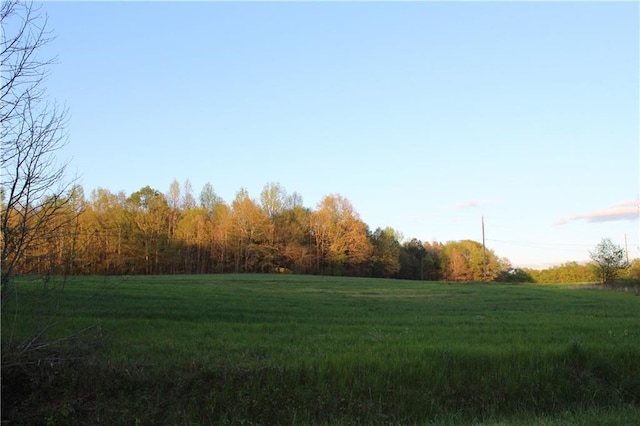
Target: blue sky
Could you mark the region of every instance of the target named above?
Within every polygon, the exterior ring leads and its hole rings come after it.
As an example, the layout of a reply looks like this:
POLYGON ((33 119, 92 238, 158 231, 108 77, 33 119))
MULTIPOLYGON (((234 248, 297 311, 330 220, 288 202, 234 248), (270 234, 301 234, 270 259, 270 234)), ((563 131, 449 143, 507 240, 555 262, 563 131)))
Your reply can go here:
POLYGON ((639 257, 639 14, 638 3, 456 2, 361 3, 325 2, 240 3, 230 2, 158 3, 148 2, 47 2, 42 6, 57 37, 44 53, 59 56, 48 82, 49 95, 70 107, 69 143, 61 156, 69 157, 87 193, 98 187, 131 193, 147 185, 166 193, 172 180, 190 180, 196 196, 207 181, 229 203, 242 186, 256 199, 266 182, 278 182, 289 191, 301 193, 305 206, 314 207, 326 195, 338 193, 348 198, 370 228, 391 226, 407 237, 430 241, 481 240, 481 216, 485 217, 487 246, 516 265, 537 267, 588 259, 588 251, 605 236, 623 246, 626 233, 631 257, 639 257))

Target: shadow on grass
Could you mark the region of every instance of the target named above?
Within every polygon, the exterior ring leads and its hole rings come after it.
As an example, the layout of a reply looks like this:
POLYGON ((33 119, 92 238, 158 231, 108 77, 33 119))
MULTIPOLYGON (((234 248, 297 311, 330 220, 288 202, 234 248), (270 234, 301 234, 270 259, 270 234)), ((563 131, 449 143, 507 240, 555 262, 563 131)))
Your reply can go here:
POLYGON ((58 359, 55 351, 47 358, 50 362, 9 367, 2 370, 2 418, 15 424, 238 424, 465 424, 523 418, 552 418, 560 413, 586 413, 587 419, 603 410, 630 407, 640 407, 640 370, 637 365, 637 352, 619 350, 614 354, 594 353, 577 344, 571 344, 563 352, 546 354, 513 354, 496 357, 490 355, 438 352, 426 359, 388 366, 378 363, 356 364, 338 359, 319 365, 283 367, 271 366, 248 368, 197 365, 179 366, 170 370, 159 370, 151 365, 116 365, 102 361, 78 347, 75 359, 58 359))

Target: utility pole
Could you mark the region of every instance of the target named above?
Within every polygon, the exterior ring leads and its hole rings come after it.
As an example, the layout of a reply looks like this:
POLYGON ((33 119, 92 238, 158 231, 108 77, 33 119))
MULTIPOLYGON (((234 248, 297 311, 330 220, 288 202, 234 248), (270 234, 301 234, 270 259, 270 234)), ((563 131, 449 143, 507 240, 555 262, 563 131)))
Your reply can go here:
POLYGON ((485 237, 484 220, 484 216, 481 216, 482 232, 482 236, 483 256, 483 282, 486 282, 486 254, 485 237))
POLYGON ((627 239, 627 235, 625 232, 624 237, 625 245, 626 263, 629 264, 629 255, 627 239))

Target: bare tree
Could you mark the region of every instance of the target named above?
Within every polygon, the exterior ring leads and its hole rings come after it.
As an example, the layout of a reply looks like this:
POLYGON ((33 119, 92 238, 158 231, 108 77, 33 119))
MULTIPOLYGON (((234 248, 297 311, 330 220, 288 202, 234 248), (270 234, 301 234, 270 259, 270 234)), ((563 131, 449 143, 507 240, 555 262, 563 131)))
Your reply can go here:
POLYGON ((0 128, 2 175, 1 179, 2 207, 0 216, 1 236, 1 297, 3 305, 13 276, 20 267, 24 268, 25 254, 42 238, 46 238, 74 219, 69 214, 69 204, 73 195, 74 179, 67 180, 65 176, 67 163, 58 163, 56 154, 67 142, 66 130, 68 113, 67 109, 47 100, 45 85, 49 67, 55 62, 55 58, 42 59, 40 55, 43 47, 53 40, 51 33, 47 28, 47 19, 33 3, 17 0, 5 0, 0 7, 0 22, 2 29, 2 38, 0 46, 0 128))

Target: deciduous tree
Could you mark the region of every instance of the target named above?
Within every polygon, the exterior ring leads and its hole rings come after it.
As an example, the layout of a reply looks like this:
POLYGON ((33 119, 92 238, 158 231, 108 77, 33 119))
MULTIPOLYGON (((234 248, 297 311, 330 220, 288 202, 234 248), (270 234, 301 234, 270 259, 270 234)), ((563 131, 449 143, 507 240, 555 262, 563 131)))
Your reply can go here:
POLYGON ((162 193, 148 186, 147 186, 135 192, 127 200, 137 236, 139 253, 138 259, 142 259, 144 267, 141 272, 148 274, 156 274, 166 272, 163 260, 166 256, 165 250, 167 246, 170 217, 170 210, 165 197, 162 193))
POLYGON ((126 196, 124 192, 113 193, 103 188, 98 188, 92 192, 89 207, 84 213, 89 216, 87 228, 93 242, 87 253, 89 255, 87 261, 90 273, 97 274, 104 274, 125 273, 130 271, 126 265, 132 259, 125 259, 125 255, 129 250, 131 235, 131 222, 126 210, 126 196))
POLYGON ((275 231, 277 238, 276 244, 278 245, 279 254, 283 264, 282 266, 297 273, 312 273, 314 263, 312 234, 310 229, 312 213, 310 209, 304 208, 301 203, 288 209, 274 221, 275 231))
POLYGON ((74 218, 68 216, 68 205, 75 180, 66 178, 66 163, 57 161, 56 154, 66 143, 67 110, 48 101, 44 84, 53 59, 43 59, 40 54, 42 48, 53 40, 47 26, 47 20, 33 4, 14 0, 2 1, 0 8, 0 24, 3 36, 0 45, 0 128, 2 174, 1 185, 3 198, 0 222, 2 236, 0 293, 3 303, 16 268, 23 260, 28 251, 61 226, 74 218))
POLYGON ((371 240, 373 248, 371 259, 371 268, 372 276, 388 278, 393 277, 397 274, 400 269, 400 262, 399 258, 400 252, 400 245, 398 233, 392 227, 388 227, 384 229, 378 227, 371 236, 371 240))
POLYGON ((623 248, 614 244, 609 238, 605 238, 593 249, 595 250, 589 252, 590 257, 594 264, 597 275, 602 283, 606 284, 615 281, 625 269, 629 266, 625 259, 625 252, 623 248))
POLYGON ((271 182, 265 185, 260 195, 260 199, 261 205, 268 217, 272 219, 283 212, 286 206, 287 194, 285 189, 278 183, 271 182))
POLYGON ((423 280, 424 278, 423 263, 426 253, 425 249, 421 241, 413 237, 412 239, 403 243, 400 249, 399 255, 400 269, 398 274, 399 278, 414 280, 423 280))
POLYGON ((318 205, 318 209, 312 217, 312 231, 316 240, 318 267, 319 272, 328 272, 339 275, 345 272, 352 273, 357 270, 368 260, 373 248, 369 240, 367 227, 360 219, 358 214, 354 209, 349 200, 339 195, 330 195, 323 198, 318 205))
POLYGON ((493 281, 497 276, 500 269, 497 257, 493 251, 488 249, 483 250, 482 244, 471 240, 447 242, 443 248, 443 255, 447 280, 458 281, 493 281))
POLYGON ((211 233, 211 220, 205 208, 191 208, 182 213, 176 232, 177 241, 179 245, 179 251, 181 260, 182 260, 179 271, 186 273, 201 273, 205 272, 204 267, 208 260, 206 257, 208 250, 208 237, 211 233))
POLYGON ((271 233, 271 223, 266 213, 250 198, 246 189, 242 188, 238 192, 231 206, 230 223, 231 239, 235 244, 235 272, 252 272, 268 270, 273 267, 272 256, 273 247, 267 244, 268 238, 271 233))
POLYGON ((221 197, 217 195, 211 183, 207 182, 203 187, 199 196, 200 206, 206 209, 210 213, 208 214, 213 214, 216 206, 224 203, 224 201, 221 197))

